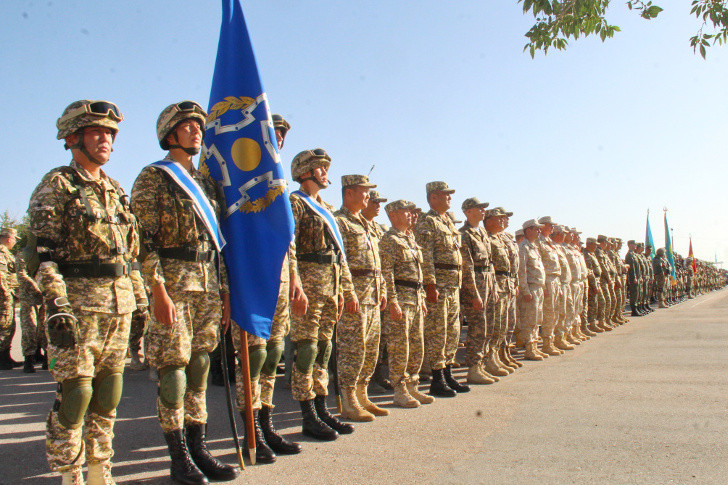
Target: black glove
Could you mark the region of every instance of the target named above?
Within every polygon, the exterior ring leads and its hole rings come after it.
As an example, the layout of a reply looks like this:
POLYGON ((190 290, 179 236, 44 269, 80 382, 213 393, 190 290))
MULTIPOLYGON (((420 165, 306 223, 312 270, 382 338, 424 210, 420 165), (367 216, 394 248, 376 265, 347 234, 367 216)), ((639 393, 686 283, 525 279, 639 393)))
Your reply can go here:
POLYGON ((75 347, 78 339, 77 318, 73 315, 71 306, 66 297, 59 297, 46 303, 47 313, 50 315, 46 321, 47 331, 50 343, 56 347, 69 349, 75 347))

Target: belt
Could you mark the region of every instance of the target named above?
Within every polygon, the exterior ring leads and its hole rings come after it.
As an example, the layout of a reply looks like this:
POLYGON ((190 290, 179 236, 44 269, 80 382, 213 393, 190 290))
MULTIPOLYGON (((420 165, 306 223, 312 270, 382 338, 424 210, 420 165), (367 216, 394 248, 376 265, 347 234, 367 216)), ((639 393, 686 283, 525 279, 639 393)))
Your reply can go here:
POLYGON ((121 277, 129 274, 132 269, 132 264, 128 263, 111 263, 89 262, 81 262, 77 263, 58 263, 59 270, 64 277, 121 277))
POLYGON ((517 274, 515 272, 503 271, 497 271, 496 269, 495 273, 496 275, 503 276, 508 276, 513 278, 517 277, 517 274))
POLYGON ((393 282, 398 286, 402 286, 411 288, 416 289, 421 289, 424 285, 420 282, 411 281, 407 280, 401 280, 397 279, 393 282))
POLYGON ((350 272, 352 276, 366 276, 379 277, 381 274, 380 270, 376 269, 351 269, 350 267, 350 272))
POLYGON ((196 262, 209 262, 213 261, 215 253, 214 251, 198 251, 182 247, 172 247, 170 248, 161 248, 157 249, 158 257, 196 262))
POLYGON ((341 260, 340 254, 333 254, 329 253, 325 254, 319 253, 305 253, 296 255, 297 261, 312 262, 320 264, 338 264, 341 260))
POLYGON ((492 267, 489 263, 488 265, 475 265, 473 269, 476 271, 486 273, 484 272, 489 272, 492 267))
POLYGON ((434 267, 438 269, 453 270, 459 270, 461 266, 458 264, 438 263, 434 263, 434 267))

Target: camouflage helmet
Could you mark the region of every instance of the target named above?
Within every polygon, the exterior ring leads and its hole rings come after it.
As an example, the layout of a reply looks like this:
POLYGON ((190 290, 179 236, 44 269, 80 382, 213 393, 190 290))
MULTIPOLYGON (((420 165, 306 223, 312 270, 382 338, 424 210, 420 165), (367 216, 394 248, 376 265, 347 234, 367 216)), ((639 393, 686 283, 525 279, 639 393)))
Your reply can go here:
POLYGON ((57 138, 59 140, 63 139, 85 127, 94 126, 106 127, 112 130, 114 138, 118 130, 118 122, 123 121, 123 115, 115 104, 107 101, 80 100, 72 103, 66 107, 61 116, 56 123, 58 129, 57 138))
POLYGON ((306 150, 301 152, 294 157, 291 166, 291 175, 294 181, 299 181, 302 175, 322 166, 328 170, 331 164, 331 159, 324 149, 316 148, 317 149, 306 150))
POLYGON ((176 126, 184 121, 192 119, 199 123, 204 136, 205 125, 207 114, 199 104, 193 101, 185 100, 168 106, 161 112, 158 118, 156 127, 158 140, 161 148, 168 151, 170 147, 166 139, 169 134, 176 128, 176 126))
POLYGON ((274 129, 281 130, 284 136, 289 129, 290 131, 291 125, 279 114, 272 114, 272 120, 274 125, 274 129))

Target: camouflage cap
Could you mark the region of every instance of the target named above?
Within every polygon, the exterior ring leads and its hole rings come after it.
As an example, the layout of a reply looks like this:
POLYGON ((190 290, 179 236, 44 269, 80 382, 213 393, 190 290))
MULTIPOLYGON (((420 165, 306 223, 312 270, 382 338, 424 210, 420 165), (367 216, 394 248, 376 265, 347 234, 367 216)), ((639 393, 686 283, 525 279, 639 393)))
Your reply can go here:
POLYGON ((2 227, 0 230, 0 237, 17 237, 17 230, 13 228, 7 227, 2 227))
POLYGON ((522 227, 524 231, 532 227, 536 227, 537 228, 542 227, 542 223, 541 225, 536 219, 529 219, 522 224, 522 227))
POLYGON ((115 104, 107 101, 79 100, 68 105, 56 122, 57 130, 58 128, 57 139, 59 140, 63 139, 85 127, 94 126, 106 127, 112 130, 114 135, 118 132, 118 122, 123 121, 123 115, 115 104))
POLYGON ((345 175, 341 177, 342 184, 342 188, 350 187, 355 186, 359 186, 367 188, 374 188, 378 186, 369 182, 368 176, 362 175, 345 175))
POLYGON ((551 216, 544 216, 540 218, 539 217, 538 222, 541 224, 550 224, 554 225, 557 224, 553 221, 551 216))
POLYGON ((401 199, 389 203, 385 206, 385 210, 388 214, 394 211, 399 210, 405 209, 414 210, 415 208, 414 203, 401 199))
POLYGON ((502 207, 495 207, 497 208, 490 209, 486 211, 485 216, 486 219, 491 217, 495 217, 502 216, 511 217, 513 214, 513 212, 506 212, 504 208, 502 207))
POLYGON ((597 244, 597 240, 593 237, 590 237, 586 238, 586 244, 597 244))
POLYGON ((381 197, 378 191, 374 190, 370 190, 369 193, 370 198, 369 200, 373 202, 377 202, 380 203, 385 202, 389 199, 381 197))
POLYGON ((301 176, 306 173, 319 167, 324 167, 329 168, 331 164, 331 159, 324 149, 320 148, 306 150, 297 154, 292 161, 291 168, 291 175, 294 181, 298 181, 301 176))
POLYGON ((523 229, 519 229, 515 231, 515 237, 524 236, 524 232, 523 229))
POLYGON ((554 234, 558 234, 566 232, 565 229, 566 228, 562 225, 557 224, 553 226, 553 232, 554 234))
POLYGON ((435 182, 430 182, 426 184, 426 191, 427 195, 428 195, 434 192, 443 192, 451 194, 455 192, 455 190, 450 188, 446 182, 440 181, 433 181, 435 182))
POLYGON ((163 150, 169 150, 170 148, 167 138, 177 125, 189 119, 195 120, 199 124, 204 136, 205 125, 207 114, 199 103, 193 101, 185 100, 180 102, 171 104, 164 109, 158 117, 156 127, 157 135, 160 146, 163 150))
POLYGON ((280 114, 273 114, 272 117, 274 128, 283 131, 284 135, 289 129, 290 131, 291 126, 280 114))
POLYGON ((477 198, 473 197, 465 200, 462 204, 462 211, 466 211, 473 208, 485 208, 489 206, 488 202, 481 203, 477 198))
POLYGON ((571 229, 570 227, 570 232, 571 232, 578 235, 578 234, 582 234, 582 232, 578 231, 576 227, 572 227, 571 229))
POLYGON ((643 248, 645 247, 645 243, 639 242, 637 243, 636 244, 637 247, 641 247, 643 248))
POLYGON ((628 240, 627 243, 629 245, 635 245, 635 240, 628 240))
POLYGON ((606 236, 602 235, 598 235, 597 238, 597 242, 608 242, 608 238, 606 236))

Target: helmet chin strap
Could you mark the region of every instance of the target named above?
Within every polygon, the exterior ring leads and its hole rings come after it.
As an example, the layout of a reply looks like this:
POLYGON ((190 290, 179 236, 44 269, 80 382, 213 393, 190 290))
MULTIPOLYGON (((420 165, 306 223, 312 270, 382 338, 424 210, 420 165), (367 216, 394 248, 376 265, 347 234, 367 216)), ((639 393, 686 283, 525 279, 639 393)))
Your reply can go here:
POLYGON ((320 181, 317 177, 313 176, 303 178, 299 179, 299 183, 302 183, 310 180, 314 182, 320 189, 324 189, 328 187, 328 184, 320 181))
POLYGON ((70 146, 68 143, 64 144, 64 148, 67 150, 77 149, 91 162, 99 166, 105 165, 105 161, 101 161, 94 157, 90 153, 85 146, 83 142, 83 129, 82 129, 75 133, 78 137, 78 141, 70 146))
POLYGON ((176 142, 174 145, 170 144, 168 145, 169 149, 181 149, 187 154, 192 156, 197 155, 200 151, 200 147, 183 147, 179 145, 179 141, 176 132, 171 133, 171 134, 176 142))

